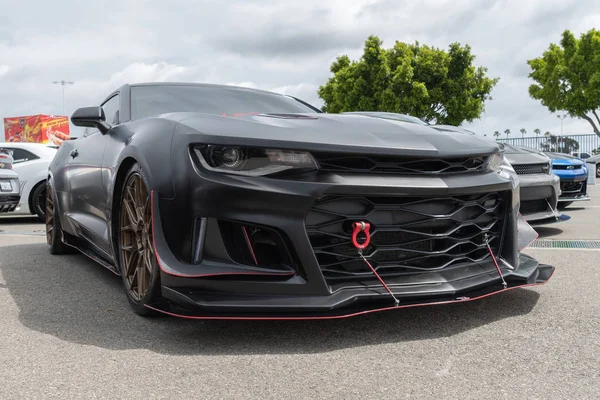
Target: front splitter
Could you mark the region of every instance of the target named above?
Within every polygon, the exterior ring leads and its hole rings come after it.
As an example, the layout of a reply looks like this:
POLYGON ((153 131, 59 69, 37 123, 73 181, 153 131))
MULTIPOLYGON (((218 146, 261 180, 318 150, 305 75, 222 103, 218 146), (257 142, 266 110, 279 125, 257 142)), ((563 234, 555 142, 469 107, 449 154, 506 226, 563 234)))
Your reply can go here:
POLYGON ((417 307, 453 304, 480 300, 498 294, 510 291, 514 289, 534 287, 546 284, 551 278, 555 271, 555 267, 539 263, 537 276, 534 283, 512 284, 505 288, 501 285, 492 285, 465 293, 459 297, 450 298, 436 297, 429 300, 420 299, 411 301, 406 299, 398 305, 382 305, 374 307, 365 305, 361 307, 346 308, 325 313, 312 314, 304 313, 288 313, 280 315, 269 313, 250 313, 236 314, 232 313, 222 314, 203 313, 199 310, 188 309, 171 301, 164 299, 159 302, 145 307, 160 313, 179 318, 202 320, 321 320, 349 318, 372 313, 417 307))

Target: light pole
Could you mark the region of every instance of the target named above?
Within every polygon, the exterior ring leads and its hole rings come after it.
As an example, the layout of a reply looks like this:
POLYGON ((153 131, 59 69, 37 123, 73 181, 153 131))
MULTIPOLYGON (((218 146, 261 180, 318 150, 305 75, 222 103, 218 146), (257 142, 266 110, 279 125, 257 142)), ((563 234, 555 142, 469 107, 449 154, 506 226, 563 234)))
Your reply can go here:
POLYGON ((75 82, 62 80, 60 81, 53 81, 53 84, 61 84, 62 88, 63 106, 63 116, 66 116, 65 99, 65 85, 70 84, 72 85, 75 82))
POLYGON ((565 114, 561 115, 557 115, 557 119, 558 117, 561 121, 561 136, 563 136, 563 120, 568 116, 565 114))

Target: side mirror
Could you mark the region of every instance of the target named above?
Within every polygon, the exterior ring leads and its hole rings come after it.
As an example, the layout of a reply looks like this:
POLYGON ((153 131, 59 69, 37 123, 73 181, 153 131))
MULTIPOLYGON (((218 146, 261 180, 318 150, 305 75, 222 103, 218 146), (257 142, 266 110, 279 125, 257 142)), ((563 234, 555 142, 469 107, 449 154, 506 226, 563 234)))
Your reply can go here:
POLYGON ((99 106, 94 106, 92 107, 86 107, 77 109, 71 116, 71 122, 76 126, 97 128, 103 135, 110 129, 110 125, 105 121, 105 114, 103 109, 99 106))

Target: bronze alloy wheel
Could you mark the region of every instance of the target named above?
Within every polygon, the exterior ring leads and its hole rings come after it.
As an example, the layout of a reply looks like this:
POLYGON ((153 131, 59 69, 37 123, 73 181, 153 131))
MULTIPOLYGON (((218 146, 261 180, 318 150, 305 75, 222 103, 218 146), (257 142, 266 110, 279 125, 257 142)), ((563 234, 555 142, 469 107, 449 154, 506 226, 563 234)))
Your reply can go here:
POLYGON ((45 202, 46 202, 45 209, 45 216, 46 232, 47 244, 52 247, 54 240, 54 201, 52 195, 52 191, 49 185, 46 191, 45 202))
POLYGON ((152 285, 152 275, 156 269, 157 263, 153 243, 150 198, 147 188, 141 174, 136 171, 129 175, 125 185, 121 203, 120 222, 120 246, 123 278, 129 295, 135 302, 141 302, 152 285))

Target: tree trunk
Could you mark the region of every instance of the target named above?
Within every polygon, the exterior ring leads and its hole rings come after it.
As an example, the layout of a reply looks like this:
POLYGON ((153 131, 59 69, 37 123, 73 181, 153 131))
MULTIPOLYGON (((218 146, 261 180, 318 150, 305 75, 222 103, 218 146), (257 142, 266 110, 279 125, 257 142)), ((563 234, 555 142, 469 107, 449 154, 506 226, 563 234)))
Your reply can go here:
MULTIPOLYGON (((586 115, 582 115, 582 118, 589 122, 592 125, 594 133, 598 136, 600 137, 600 128, 599 130, 598 125, 595 124, 594 120, 586 115)), ((595 111, 594 114, 596 114, 595 111)), ((597 118, 597 115, 596 116, 597 118)))
POLYGON ((598 124, 600 124, 600 118, 594 109, 593 111, 592 109, 592 113, 595 115, 597 122, 598 120, 598 124))

